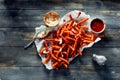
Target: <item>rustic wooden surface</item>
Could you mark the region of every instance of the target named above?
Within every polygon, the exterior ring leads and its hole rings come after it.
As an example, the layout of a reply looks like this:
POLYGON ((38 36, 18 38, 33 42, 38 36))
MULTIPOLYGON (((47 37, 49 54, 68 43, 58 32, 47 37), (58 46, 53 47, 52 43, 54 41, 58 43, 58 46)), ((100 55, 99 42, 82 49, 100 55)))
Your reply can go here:
POLYGON ((120 5, 119 1, 115 0, 115 2, 108 0, 73 0, 56 0, 58 1, 52 0, 45 0, 47 1, 41 0, 0 0, 0 80, 120 80, 120 5), (23 48, 28 42, 32 40, 32 37, 34 33, 34 28, 43 24, 43 15, 48 11, 52 10, 56 11, 62 16, 68 12, 75 9, 84 11, 88 14, 93 18, 97 17, 103 19, 106 25, 106 29, 104 33, 106 37, 92 47, 93 48, 86 49, 82 52, 84 53, 83 57, 78 57, 73 61, 71 63, 68 69, 60 69, 59 71, 51 70, 51 71, 44 69, 46 68, 42 65, 41 60, 37 54, 36 49, 34 45, 27 50, 23 48), (101 54, 106 56, 108 60, 105 66, 99 66, 95 63, 93 62, 91 57, 93 53, 97 54, 101 54))

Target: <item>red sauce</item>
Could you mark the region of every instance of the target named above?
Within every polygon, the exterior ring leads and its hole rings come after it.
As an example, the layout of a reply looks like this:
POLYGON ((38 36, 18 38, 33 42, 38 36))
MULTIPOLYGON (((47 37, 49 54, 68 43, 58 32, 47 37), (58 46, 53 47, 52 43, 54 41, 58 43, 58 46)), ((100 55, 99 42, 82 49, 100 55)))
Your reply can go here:
POLYGON ((79 12, 77 18, 80 16, 81 12, 79 12))
POLYGON ((99 32, 103 30, 105 26, 104 25, 103 21, 99 19, 94 19, 91 23, 91 29, 96 32, 99 32))
POLYGON ((70 21, 71 20, 73 20, 72 14, 69 14, 70 21))
POLYGON ((65 18, 63 21, 64 22, 66 22, 65 18))

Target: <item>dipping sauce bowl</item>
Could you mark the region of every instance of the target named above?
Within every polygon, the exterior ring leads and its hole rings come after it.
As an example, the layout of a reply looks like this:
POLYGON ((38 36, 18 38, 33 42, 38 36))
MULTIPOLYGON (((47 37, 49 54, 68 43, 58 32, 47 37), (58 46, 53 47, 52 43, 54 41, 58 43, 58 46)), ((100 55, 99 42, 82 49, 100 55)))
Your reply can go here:
POLYGON ((90 26, 91 31, 95 33, 101 33, 105 30, 105 26, 104 22, 100 19, 98 18, 96 18, 92 20, 90 26))
POLYGON ((60 20, 60 17, 58 13, 54 11, 50 11, 46 13, 43 18, 44 20, 45 25, 47 25, 49 27, 53 27, 57 26, 60 20))

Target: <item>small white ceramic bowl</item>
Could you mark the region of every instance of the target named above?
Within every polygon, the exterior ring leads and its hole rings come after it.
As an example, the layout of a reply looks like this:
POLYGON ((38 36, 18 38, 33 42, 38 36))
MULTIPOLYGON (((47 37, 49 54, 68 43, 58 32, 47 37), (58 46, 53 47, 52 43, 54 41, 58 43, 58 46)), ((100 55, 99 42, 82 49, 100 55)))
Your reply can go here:
POLYGON ((90 27, 91 31, 97 34, 101 33, 105 30, 105 26, 104 22, 100 19, 98 18, 96 18, 92 20, 90 24, 90 27))
POLYGON ((44 23, 48 26, 50 27, 54 27, 57 26, 60 20, 60 17, 58 13, 54 11, 50 11, 46 13, 43 18, 44 19, 44 23))

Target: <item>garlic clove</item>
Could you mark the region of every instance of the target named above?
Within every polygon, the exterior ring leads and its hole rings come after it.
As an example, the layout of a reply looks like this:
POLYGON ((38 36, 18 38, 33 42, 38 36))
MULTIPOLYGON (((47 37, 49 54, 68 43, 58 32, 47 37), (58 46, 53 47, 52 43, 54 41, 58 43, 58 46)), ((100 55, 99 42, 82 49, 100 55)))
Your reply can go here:
POLYGON ((96 64, 103 66, 101 65, 105 65, 105 63, 107 60, 107 58, 105 56, 101 55, 92 54, 94 55, 92 56, 94 61, 98 63, 96 64))

